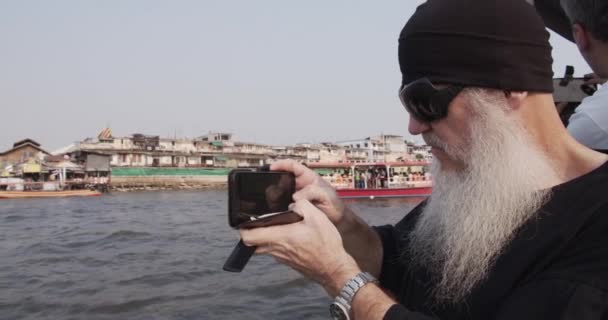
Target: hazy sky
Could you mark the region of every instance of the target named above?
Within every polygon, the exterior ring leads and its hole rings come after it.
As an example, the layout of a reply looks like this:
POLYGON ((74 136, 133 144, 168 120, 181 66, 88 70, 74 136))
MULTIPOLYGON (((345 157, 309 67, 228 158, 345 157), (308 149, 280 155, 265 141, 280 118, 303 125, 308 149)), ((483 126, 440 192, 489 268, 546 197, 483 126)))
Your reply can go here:
MULTIPOLYGON (((0 0, 0 151, 8 149, 14 141, 28 137, 36 140, 50 151, 81 139, 94 136, 108 124, 116 137, 141 133, 165 136, 191 137, 218 130, 235 133, 237 140, 275 144, 345 140, 383 133, 407 135, 407 115, 396 96, 400 80, 397 57, 397 40, 399 32, 420 1, 407 0, 353 1, 218 0, 214 1, 96 0, 0 0)), ((590 71, 573 44, 556 35, 552 35, 556 75, 562 75, 566 64, 574 65, 579 75, 590 71)))

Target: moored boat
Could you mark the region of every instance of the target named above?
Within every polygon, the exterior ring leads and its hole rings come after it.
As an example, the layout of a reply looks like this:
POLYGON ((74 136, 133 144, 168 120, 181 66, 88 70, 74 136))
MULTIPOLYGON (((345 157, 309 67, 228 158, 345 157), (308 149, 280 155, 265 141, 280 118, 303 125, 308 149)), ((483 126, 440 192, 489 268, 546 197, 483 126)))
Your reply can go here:
POLYGON ((30 198, 53 198, 57 197, 94 196, 99 196, 103 193, 95 190, 67 190, 65 191, 0 191, 0 199, 7 199, 30 198))
POLYGON ((403 161, 401 162, 363 163, 308 163, 307 166, 315 171, 335 188, 338 195, 343 198, 376 198, 399 197, 426 197, 430 195, 432 190, 432 180, 425 168, 430 164, 425 161, 403 161))

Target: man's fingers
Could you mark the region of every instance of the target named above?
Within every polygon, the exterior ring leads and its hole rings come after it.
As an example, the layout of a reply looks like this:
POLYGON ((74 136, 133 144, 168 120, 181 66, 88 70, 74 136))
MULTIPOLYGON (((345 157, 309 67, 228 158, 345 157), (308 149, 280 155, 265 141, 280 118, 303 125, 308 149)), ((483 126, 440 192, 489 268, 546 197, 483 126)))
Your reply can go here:
POLYGON ((304 220, 308 219, 312 219, 316 216, 321 216, 326 217, 326 215, 311 203, 308 199, 302 199, 295 202, 292 207, 291 210, 297 213, 302 216, 304 220))
POLYGON ((585 84, 589 85, 602 84, 606 82, 608 80, 606 79, 600 78, 599 76, 594 73, 589 73, 591 74, 587 74, 584 76, 585 84))
MULTIPOLYGON (((248 229, 239 229, 240 234, 244 244, 250 246, 262 247, 278 243, 289 237, 287 236, 295 231, 293 226, 301 222, 295 222, 297 223, 256 228, 248 229)), ((301 215, 303 215, 296 210, 303 211, 296 208, 295 204, 292 208, 297 209, 295 210, 291 210, 301 215)))
POLYGON ((257 246, 255 253, 256 254, 269 254, 271 251, 272 246, 268 245, 264 246, 257 246))
POLYGON ((313 202, 322 202, 327 200, 324 192, 319 186, 315 185, 309 185, 294 194, 293 201, 306 200, 313 202))
POLYGON ((584 84, 588 85, 592 85, 603 84, 606 82, 606 79, 597 78, 593 78, 585 81, 584 84))
POLYGON ((270 165, 270 170, 275 171, 288 171, 293 173, 297 177, 302 175, 306 173, 309 169, 296 161, 291 159, 288 159, 284 160, 280 160, 275 162, 270 165))
POLYGON ((296 179, 296 188, 301 188, 314 182, 316 175, 312 170, 294 160, 288 159, 286 160, 280 160, 271 164, 270 170, 275 171, 286 171, 291 172, 295 175, 296 179))
POLYGON ((273 232, 276 227, 261 227, 263 228, 243 229, 239 230, 243 243, 248 246, 264 246, 268 244, 277 240, 277 232, 273 232))

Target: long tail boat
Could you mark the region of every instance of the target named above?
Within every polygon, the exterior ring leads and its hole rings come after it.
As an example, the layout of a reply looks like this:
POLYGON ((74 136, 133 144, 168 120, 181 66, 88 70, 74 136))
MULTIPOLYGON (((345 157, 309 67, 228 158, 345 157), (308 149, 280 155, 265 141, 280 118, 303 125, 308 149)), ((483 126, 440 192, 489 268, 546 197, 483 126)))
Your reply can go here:
POLYGON ((31 198, 47 198, 66 197, 99 196, 103 193, 95 190, 67 190, 65 191, 0 191, 0 199, 8 199, 31 198))

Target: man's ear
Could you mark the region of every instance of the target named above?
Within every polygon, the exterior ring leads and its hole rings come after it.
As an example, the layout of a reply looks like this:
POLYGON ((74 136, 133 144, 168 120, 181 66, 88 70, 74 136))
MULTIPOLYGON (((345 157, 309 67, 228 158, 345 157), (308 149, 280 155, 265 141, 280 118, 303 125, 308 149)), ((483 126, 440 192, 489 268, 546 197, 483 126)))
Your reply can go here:
POLYGON ((573 33, 573 37, 579 49, 579 51, 583 52, 587 52, 589 49, 590 43, 589 34, 582 25, 578 24, 574 24, 572 27, 573 33))
POLYGON ((528 96, 528 92, 526 91, 506 91, 505 94, 508 102, 512 110, 516 110, 520 109, 524 102, 524 101, 528 96))

